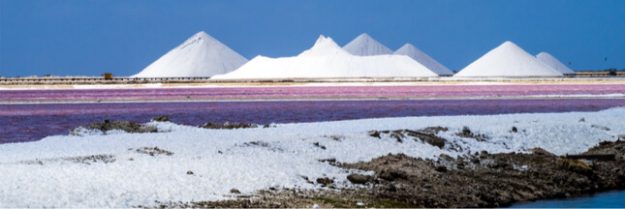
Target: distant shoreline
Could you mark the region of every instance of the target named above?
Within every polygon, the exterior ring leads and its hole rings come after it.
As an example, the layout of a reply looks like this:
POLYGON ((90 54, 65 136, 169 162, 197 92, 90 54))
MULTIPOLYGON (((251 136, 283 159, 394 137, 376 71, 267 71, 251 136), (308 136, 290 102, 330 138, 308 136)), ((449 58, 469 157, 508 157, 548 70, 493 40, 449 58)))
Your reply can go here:
POLYGON ((7 90, 27 90, 50 89, 112 89, 129 88, 133 89, 150 88, 192 88, 215 87, 255 87, 288 86, 410 86, 433 85, 523 85, 550 84, 556 85, 561 84, 625 84, 625 76, 617 76, 615 77, 523 77, 501 78, 496 77, 488 78, 466 78, 444 77, 414 78, 334 78, 312 79, 268 79, 246 80, 212 80, 207 77, 169 78, 136 78, 118 77, 110 79, 106 79, 98 77, 52 77, 22 78, 0 78, 0 91, 7 90))
POLYGON ((247 102, 270 101, 346 101, 399 100, 447 100, 522 99, 625 99, 625 80, 619 80, 612 82, 582 82, 520 83, 485 82, 459 83, 434 83, 394 82, 372 83, 355 82, 349 83, 297 83, 273 85, 222 85, 208 84, 186 85, 157 84, 137 85, 42 85, 14 86, 4 89, 0 85, 0 104, 69 104, 92 103, 139 103, 146 102, 151 103, 170 102, 174 103, 183 102, 247 102))
POLYGON ((206 103, 239 102, 298 102, 321 101, 388 101, 392 100, 399 101, 437 100, 529 100, 539 99, 542 100, 564 100, 568 99, 572 100, 577 99, 617 99, 615 100, 625 99, 625 94, 621 95, 581 95, 583 96, 571 95, 543 96, 521 96, 499 97, 451 97, 425 98, 395 97, 387 97, 383 98, 375 97, 353 98, 270 98, 248 99, 250 98, 227 99, 158 99, 128 100, 124 99, 114 100, 56 100, 34 101, 20 101, 14 102, 8 101, 0 101, 0 105, 13 105, 46 104, 105 104, 128 103, 206 103))

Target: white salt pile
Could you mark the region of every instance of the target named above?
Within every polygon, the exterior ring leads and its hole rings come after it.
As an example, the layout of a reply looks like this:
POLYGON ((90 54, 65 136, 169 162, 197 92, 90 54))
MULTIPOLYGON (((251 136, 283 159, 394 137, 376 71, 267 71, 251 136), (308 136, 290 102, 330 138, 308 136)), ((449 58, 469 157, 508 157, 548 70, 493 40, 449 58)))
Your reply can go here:
POLYGON ((247 59, 214 38, 202 31, 187 39, 184 43, 173 49, 164 55, 137 74, 131 77, 207 77, 219 74, 223 74, 232 71, 247 62, 247 59))
POLYGON ((562 63, 556 58, 550 54, 546 52, 540 52, 540 53, 536 55, 536 58, 551 67, 555 69, 564 74, 574 74, 575 72, 571 69, 562 63))
POLYGON ((507 41, 496 48, 490 51, 454 75, 456 77, 549 77, 562 76, 563 74, 537 59, 515 44, 509 41, 507 41))
POLYGON ((353 55, 362 56, 385 55, 392 54, 392 51, 387 47, 371 37, 367 33, 363 33, 347 44, 342 48, 353 55))
POLYGON ((434 59, 411 44, 407 43, 393 53, 399 55, 405 55, 410 57, 425 66, 429 69, 436 73, 440 75, 453 75, 454 73, 446 67, 434 59))
POLYGON ((317 40, 313 47, 293 57, 273 58, 258 56, 236 70, 230 73, 224 75, 214 76, 215 79, 255 79, 290 78, 351 78, 374 77, 433 77, 438 75, 426 67, 407 56, 395 55, 356 56, 349 53, 340 47, 330 38, 322 35, 317 40))

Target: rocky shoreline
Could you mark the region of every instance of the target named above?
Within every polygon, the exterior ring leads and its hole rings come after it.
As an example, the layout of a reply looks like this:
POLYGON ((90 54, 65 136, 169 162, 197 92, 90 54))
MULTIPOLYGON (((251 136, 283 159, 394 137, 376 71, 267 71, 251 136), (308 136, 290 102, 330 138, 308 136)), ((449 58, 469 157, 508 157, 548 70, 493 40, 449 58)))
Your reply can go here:
POLYGON ((356 174, 348 176, 348 180, 362 187, 340 189, 334 189, 333 179, 318 179, 309 183, 322 185, 328 189, 314 190, 280 189, 274 188, 257 192, 254 196, 238 195, 233 188, 233 200, 215 201, 203 201, 187 203, 161 203, 160 207, 243 207, 247 208, 282 207, 378 207, 504 207, 519 202, 559 198, 567 198, 611 190, 625 188, 625 142, 621 139, 615 142, 603 142, 580 155, 574 156, 557 156, 539 148, 535 149, 530 153, 513 153, 491 154, 484 152, 467 157, 455 158, 443 155, 437 160, 426 160, 410 157, 403 154, 391 154, 376 158, 370 161, 348 164, 328 160, 327 162, 339 167, 375 171, 374 175, 369 176, 356 174), (605 158, 591 159, 599 153, 605 158))

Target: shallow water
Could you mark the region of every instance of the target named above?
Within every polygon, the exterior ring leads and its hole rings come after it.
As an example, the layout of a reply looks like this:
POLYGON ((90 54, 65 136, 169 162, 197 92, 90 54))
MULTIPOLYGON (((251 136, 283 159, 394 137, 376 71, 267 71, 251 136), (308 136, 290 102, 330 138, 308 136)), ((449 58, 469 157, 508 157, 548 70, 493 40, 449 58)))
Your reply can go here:
POLYGON ((38 140, 48 135, 67 134, 69 130, 78 126, 107 119, 114 120, 130 120, 140 122, 146 122, 157 115, 168 115, 173 122, 182 124, 195 125, 200 125, 207 122, 244 122, 265 124, 272 123, 309 122, 388 117, 456 115, 478 115, 512 113, 566 112, 575 111, 595 111, 620 106, 625 106, 625 99, 485 99, 481 100, 384 100, 362 101, 281 101, 259 102, 195 102, 173 103, 118 103, 104 104, 100 103, 84 104, 34 104, 0 105, 0 143, 21 142, 38 140))
POLYGON ((524 203, 520 203, 512 206, 512 208, 621 208, 625 207, 625 191, 615 191, 611 192, 600 193, 595 195, 568 199, 548 200, 524 203))
POLYGON ((41 102, 48 103, 52 102, 83 101, 132 101, 207 100, 220 101, 245 99, 243 100, 292 99, 336 99, 399 98, 422 98, 429 99, 463 97, 481 98, 538 96, 607 95, 625 95, 625 84, 543 84, 529 85, 507 84, 505 85, 424 85, 402 86, 283 86, 261 87, 214 87, 192 88, 158 88, 154 89, 146 88, 112 89, 53 89, 0 91, 0 102, 8 103, 41 102))

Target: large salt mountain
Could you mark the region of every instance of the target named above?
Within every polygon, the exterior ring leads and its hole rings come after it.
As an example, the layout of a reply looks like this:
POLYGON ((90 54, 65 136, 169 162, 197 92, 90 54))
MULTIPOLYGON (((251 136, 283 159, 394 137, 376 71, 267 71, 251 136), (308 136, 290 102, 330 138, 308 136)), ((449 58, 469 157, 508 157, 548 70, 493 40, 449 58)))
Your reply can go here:
POLYGON ((392 51, 387 47, 382 44, 367 34, 363 33, 347 44, 342 48, 353 55, 364 56, 383 55, 392 54, 392 51))
POLYGON ((454 75, 458 77, 545 77, 562 76, 563 74, 537 59, 515 44, 509 41, 507 41, 484 55, 454 75))
POLYGON ((131 77, 207 77, 219 74, 224 74, 236 69, 246 63, 247 59, 214 38, 202 31, 189 38, 183 43, 170 51, 148 66, 139 73, 131 77))
POLYGON ((317 40, 313 47, 293 57, 273 58, 258 56, 231 73, 215 76, 212 78, 221 79, 264 79, 287 78, 349 78, 372 77, 433 77, 438 75, 407 56, 393 55, 363 56, 355 56, 345 51, 330 38, 322 35, 317 40))
POLYGON ((540 53, 536 55, 536 58, 551 67, 555 69, 564 74, 575 74, 575 72, 571 69, 562 63, 556 58, 550 54, 546 52, 540 52, 540 53))
POLYGON ((440 75, 453 75, 453 71, 449 70, 448 68, 441 64, 437 61, 411 44, 407 43, 393 53, 399 55, 405 55, 410 57, 423 65, 434 72, 440 75))

